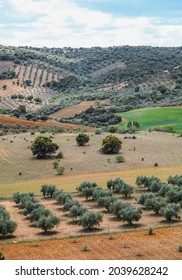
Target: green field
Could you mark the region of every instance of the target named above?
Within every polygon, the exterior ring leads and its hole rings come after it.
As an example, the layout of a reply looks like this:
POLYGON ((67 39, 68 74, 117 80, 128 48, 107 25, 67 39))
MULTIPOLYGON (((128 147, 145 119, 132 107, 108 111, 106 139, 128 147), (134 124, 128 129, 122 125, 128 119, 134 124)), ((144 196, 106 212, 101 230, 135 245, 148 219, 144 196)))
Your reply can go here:
POLYGON ((127 112, 122 113, 118 114, 125 120, 120 126, 125 127, 127 122, 132 121, 136 121, 140 123, 141 125, 141 130, 146 130, 150 128, 157 127, 171 127, 177 133, 182 133, 182 107, 154 107, 150 108, 146 108, 134 110, 127 112))

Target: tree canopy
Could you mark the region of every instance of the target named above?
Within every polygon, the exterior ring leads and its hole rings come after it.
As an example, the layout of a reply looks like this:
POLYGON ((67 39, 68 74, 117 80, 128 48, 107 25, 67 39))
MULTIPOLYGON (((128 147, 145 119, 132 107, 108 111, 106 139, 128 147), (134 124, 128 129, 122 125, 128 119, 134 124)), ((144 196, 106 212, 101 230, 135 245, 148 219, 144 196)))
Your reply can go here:
POLYGON ((46 156, 52 154, 56 152, 56 150, 60 147, 57 144, 52 142, 52 141, 53 140, 48 137, 42 136, 38 136, 32 143, 31 147, 30 147, 34 156, 36 155, 38 159, 39 158, 46 158, 46 156))

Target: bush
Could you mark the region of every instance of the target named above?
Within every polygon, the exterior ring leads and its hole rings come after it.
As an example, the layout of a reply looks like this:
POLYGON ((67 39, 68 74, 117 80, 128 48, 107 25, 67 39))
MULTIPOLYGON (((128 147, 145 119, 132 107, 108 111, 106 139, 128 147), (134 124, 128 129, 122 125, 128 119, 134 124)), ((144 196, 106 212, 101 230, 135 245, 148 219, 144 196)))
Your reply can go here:
POLYGON ((117 154, 121 148, 122 141, 117 137, 111 134, 111 135, 106 136, 105 140, 104 138, 102 144, 101 152, 105 154, 117 154))
POLYGON ((65 156, 63 156, 63 152, 62 151, 58 153, 56 157, 57 159, 61 159, 65 156))
POLYGON ((63 166, 59 166, 55 169, 57 170, 57 174, 59 175, 63 175, 65 168, 63 166))
POLYGON ((96 136, 97 135, 102 134, 102 132, 103 132, 101 128, 96 128, 95 131, 96 136))
POLYGON ((59 163, 56 159, 52 164, 53 164, 54 169, 57 169, 59 165, 59 163))
POLYGON ((125 160, 123 156, 122 155, 118 155, 117 157, 116 155, 116 162, 119 163, 125 162, 125 160))
POLYGON ((112 133, 116 133, 118 128, 116 127, 118 126, 110 126, 108 129, 109 132, 112 133))
POLYGON ((148 235, 153 235, 153 228, 151 226, 148 230, 148 235))
POLYGON ((84 133, 82 133, 78 134, 78 136, 76 138, 77 145, 82 146, 83 146, 87 143, 88 143, 90 139, 89 135, 88 135, 84 133))

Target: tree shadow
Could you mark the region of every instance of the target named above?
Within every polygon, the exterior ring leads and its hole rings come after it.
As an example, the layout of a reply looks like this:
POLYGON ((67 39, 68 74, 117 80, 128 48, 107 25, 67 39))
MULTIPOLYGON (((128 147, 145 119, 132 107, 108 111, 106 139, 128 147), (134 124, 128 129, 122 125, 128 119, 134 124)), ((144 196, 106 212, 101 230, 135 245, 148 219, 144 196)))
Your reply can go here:
POLYGON ((37 235, 42 236, 51 236, 59 233, 60 232, 53 230, 55 231, 49 231, 45 232, 45 231, 38 233, 37 234, 37 235))

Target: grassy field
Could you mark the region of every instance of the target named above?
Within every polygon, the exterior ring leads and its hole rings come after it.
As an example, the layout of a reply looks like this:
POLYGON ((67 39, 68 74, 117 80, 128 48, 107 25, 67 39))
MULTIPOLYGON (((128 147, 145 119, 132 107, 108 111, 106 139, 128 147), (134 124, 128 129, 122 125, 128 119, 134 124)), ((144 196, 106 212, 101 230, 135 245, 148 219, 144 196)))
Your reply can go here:
POLYGON ((173 128, 177 133, 182 133, 182 107, 160 107, 162 108, 157 107, 153 107, 151 108, 146 108, 134 110, 127 112, 119 114, 124 120, 125 118, 125 122, 120 125, 122 126, 126 126, 126 122, 133 121, 135 121, 140 122, 142 130, 146 130, 153 127, 159 127, 169 126, 173 128))
POLYGON ((136 177, 140 175, 152 176, 153 175, 159 177, 162 181, 166 181, 169 175, 175 175, 181 173, 182 166, 176 166, 174 167, 159 167, 157 168, 153 167, 140 169, 142 168, 135 169, 115 171, 109 172, 97 173, 83 174, 69 175, 59 176, 55 176, 51 178, 27 181, 12 183, 5 183, 0 184, 0 197, 12 197, 13 193, 18 191, 23 192, 27 192, 31 191, 40 196, 40 189, 41 185, 46 184, 54 184, 60 189, 71 192, 75 191, 77 186, 83 181, 95 181, 99 186, 106 187, 107 180, 114 179, 119 177, 128 183, 135 185, 136 177))

